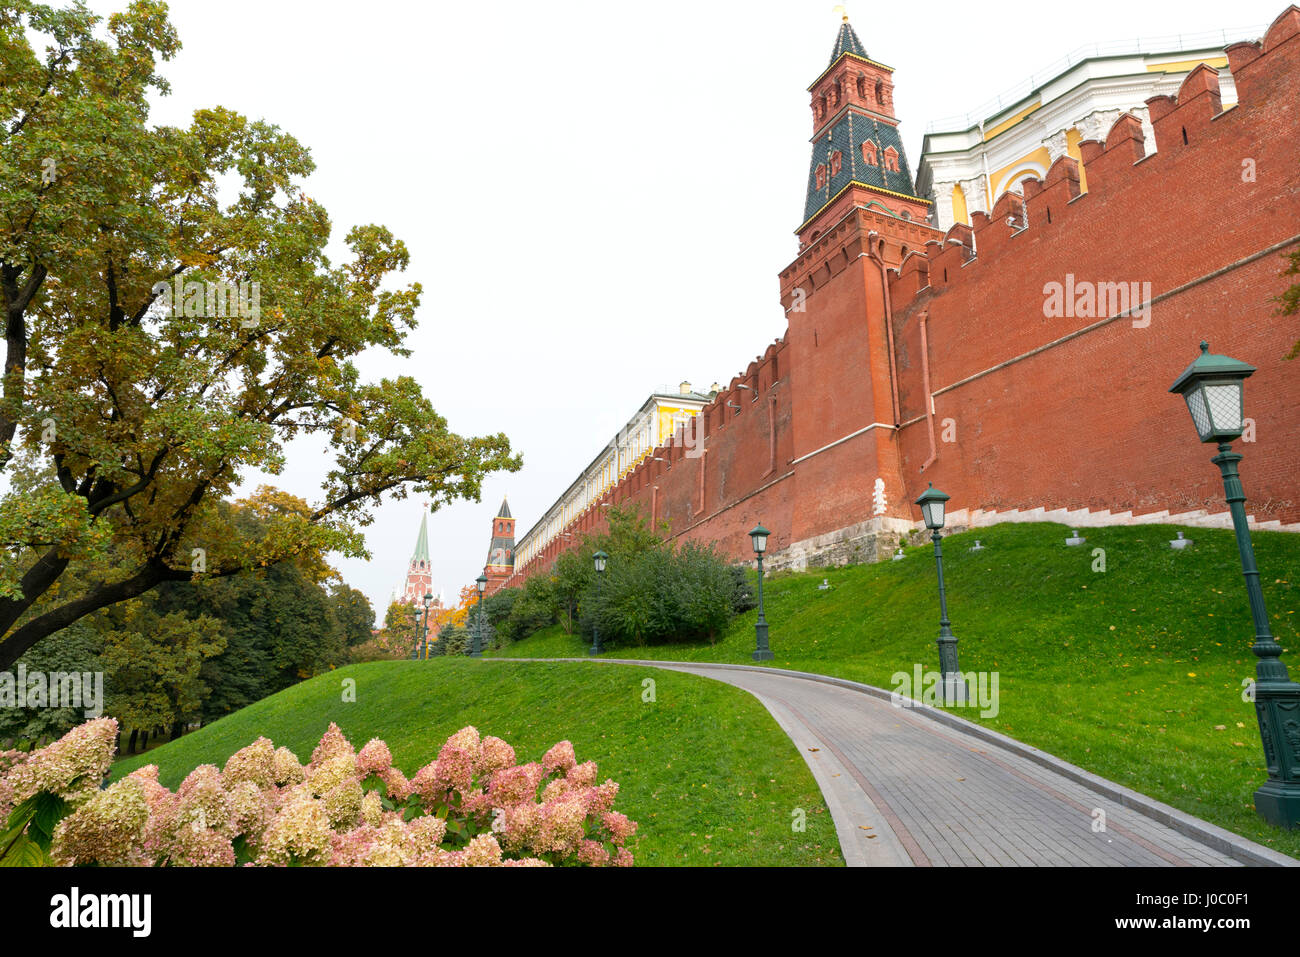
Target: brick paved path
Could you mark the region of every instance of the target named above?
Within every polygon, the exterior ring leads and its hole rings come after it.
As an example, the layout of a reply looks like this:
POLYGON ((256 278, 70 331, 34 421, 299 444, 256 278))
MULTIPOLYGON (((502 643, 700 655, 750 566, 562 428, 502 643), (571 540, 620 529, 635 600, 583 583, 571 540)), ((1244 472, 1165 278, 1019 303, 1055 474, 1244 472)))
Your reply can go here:
POLYGON ((691 672, 743 688, 759 699, 790 736, 814 773, 835 823, 848 865, 958 866, 1033 865, 1178 866, 1300 863, 1273 851, 1010 739, 960 721, 938 720, 912 708, 894 707, 882 691, 770 669, 674 662, 604 660, 609 664, 637 664, 691 672), (1104 813, 1105 830, 1094 830, 1098 810, 1104 813))

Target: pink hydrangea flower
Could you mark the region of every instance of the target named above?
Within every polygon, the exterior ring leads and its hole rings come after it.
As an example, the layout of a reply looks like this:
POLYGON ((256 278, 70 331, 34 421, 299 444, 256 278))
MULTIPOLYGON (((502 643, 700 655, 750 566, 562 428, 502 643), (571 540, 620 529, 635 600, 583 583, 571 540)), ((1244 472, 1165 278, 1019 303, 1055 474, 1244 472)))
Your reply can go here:
POLYGON ((609 863, 610 855, 607 849, 599 842, 588 840, 582 840, 579 845, 577 857, 580 862, 591 866, 603 866, 609 863))
POLYGON ((202 829, 214 828, 229 832, 233 816, 230 798, 222 780, 220 771, 213 765, 200 765, 188 775, 176 792, 175 826, 178 830, 187 827, 202 829))
POLYGON ((279 813, 262 835, 257 863, 286 865, 295 860, 308 864, 324 863, 328 858, 334 833, 331 829, 328 816, 322 802, 314 799, 308 790, 296 789, 294 795, 284 803, 279 813))
POLYGON ((507 743, 498 737, 488 736, 483 738, 480 745, 475 769, 478 774, 486 777, 499 770, 511 767, 515 764, 516 756, 515 750, 507 743))
POLYGON ((392 758, 390 750, 384 741, 374 737, 362 748, 357 757, 357 770, 363 777, 372 773, 378 775, 389 769, 392 765, 392 758))
POLYGON ((323 797, 345 782, 357 782, 357 772, 355 758, 348 754, 339 754, 311 767, 308 772, 307 783, 316 796, 323 797))
POLYGON ((495 837, 490 834, 480 834, 471 839, 464 851, 464 866, 495 866, 501 863, 501 849, 495 837))
POLYGON ((565 773, 577 763, 572 744, 567 740, 563 740, 554 745, 544 756, 542 760, 543 767, 549 772, 557 772, 565 773))
POLYGON ((133 851, 141 845, 149 814, 149 807, 141 780, 127 777, 96 793, 55 826, 50 853, 57 864, 84 865, 95 863, 111 866, 130 864, 133 851))
POLYGON ((223 777, 229 786, 244 781, 252 782, 260 789, 268 788, 276 782, 275 749, 273 743, 265 737, 259 737, 254 743, 236 752, 227 761, 222 772, 223 777))
POLYGON ((416 858, 432 853, 438 849, 446 834, 446 822, 436 816, 426 815, 414 819, 405 825, 407 840, 412 857, 416 858))
POLYGON ((619 785, 611 779, 607 779, 602 785, 590 789, 587 795, 590 812, 599 815, 611 810, 619 789, 619 785))
POLYGON ((533 850, 540 852, 568 853, 574 851, 585 834, 586 807, 584 803, 567 795, 562 799, 546 803, 540 807, 537 837, 530 843, 533 850))
POLYGON ((605 829, 609 832, 616 843, 623 844, 637 831, 637 823, 630 821, 623 813, 610 811, 603 814, 601 818, 601 822, 605 829))
POLYGON ((412 793, 419 795, 427 809, 444 802, 448 788, 438 771, 438 762, 434 761, 421 768, 410 781, 410 788, 412 793))
POLYGON ((242 835, 249 840, 254 842, 259 838, 272 814, 268 800, 263 791, 250 781, 241 781, 229 790, 229 802, 232 814, 231 825, 232 834, 236 836, 242 835))
POLYGON ((351 745, 336 724, 332 722, 316 747, 313 751, 310 763, 313 767, 334 758, 344 755, 355 759, 355 752, 351 745))
POLYGON ((414 792, 411 784, 398 768, 390 767, 379 775, 385 785, 388 797, 395 802, 403 802, 414 792))
POLYGON ((495 806, 503 807, 525 801, 535 801, 537 788, 545 773, 541 765, 534 762, 526 765, 501 769, 493 773, 488 790, 495 806))
POLYGON ((306 772, 296 755, 286 747, 281 747, 275 750, 273 766, 275 784, 282 787, 294 785, 303 782, 306 777, 306 772))
POLYGON ((341 782, 323 796, 323 804, 331 827, 337 830, 345 830, 357 826, 361 816, 364 793, 360 784, 354 779, 349 778, 341 782))
POLYGON ((463 729, 448 739, 440 750, 436 763, 436 773, 438 778, 446 784, 448 788, 465 789, 470 787, 474 778, 476 765, 479 760, 480 744, 477 730, 471 726, 463 729))
POLYGON ((25 762, 14 764, 4 776, 9 786, 6 798, 10 804, 17 805, 40 791, 56 794, 73 803, 83 801, 98 791, 115 753, 118 724, 114 718, 101 718, 88 721, 74 728, 57 741, 30 756, 25 762))
POLYGON ((566 775, 566 780, 575 787, 584 788, 595 786, 598 770, 596 763, 591 760, 575 765, 569 769, 566 775))
POLYGON ((371 826, 379 825, 384 817, 384 810, 379 792, 371 790, 365 792, 361 806, 361 818, 364 823, 371 826))

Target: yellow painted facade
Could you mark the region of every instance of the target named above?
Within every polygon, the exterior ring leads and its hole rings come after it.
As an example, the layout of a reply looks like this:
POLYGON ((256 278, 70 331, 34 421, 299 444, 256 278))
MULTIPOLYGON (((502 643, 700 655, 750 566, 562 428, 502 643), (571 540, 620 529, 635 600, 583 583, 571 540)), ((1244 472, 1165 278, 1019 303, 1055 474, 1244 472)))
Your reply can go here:
POLYGON ((1037 171, 1026 169, 1029 164, 1034 164, 1045 172, 1050 165, 1050 155, 1046 146, 1042 146, 1011 163, 991 172, 989 178, 992 185, 992 193, 995 198, 1000 196, 1019 181, 1030 175, 1039 175, 1037 171))
POLYGON ((1003 132, 1010 129, 1018 124, 1027 116, 1041 108, 1041 100, 1025 108, 1006 120, 986 130, 984 134, 984 141, 986 142, 1003 132))
POLYGON ((678 423, 693 417, 697 410, 678 407, 658 406, 657 411, 657 430, 654 443, 655 447, 662 444, 674 434, 678 423))
POLYGON ((952 201, 954 220, 959 223, 967 225, 971 224, 964 191, 959 183, 954 188, 952 201))
POLYGON ((1146 64, 1147 72, 1161 72, 1180 73, 1189 72, 1200 64, 1204 63, 1216 69, 1221 69, 1228 66, 1228 61, 1226 57, 1196 59, 1146 64))

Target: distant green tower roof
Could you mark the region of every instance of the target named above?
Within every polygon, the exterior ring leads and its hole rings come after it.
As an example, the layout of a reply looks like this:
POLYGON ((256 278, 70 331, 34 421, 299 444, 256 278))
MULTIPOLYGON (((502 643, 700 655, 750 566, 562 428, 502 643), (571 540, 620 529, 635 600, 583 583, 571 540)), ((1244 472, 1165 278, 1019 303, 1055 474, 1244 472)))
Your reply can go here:
POLYGON ((412 557, 412 561, 423 561, 427 563, 429 559, 427 524, 427 513, 422 518, 421 525, 415 551, 412 557))
POLYGON ((503 501, 496 517, 499 518, 510 518, 512 517, 507 500, 504 496, 503 501))

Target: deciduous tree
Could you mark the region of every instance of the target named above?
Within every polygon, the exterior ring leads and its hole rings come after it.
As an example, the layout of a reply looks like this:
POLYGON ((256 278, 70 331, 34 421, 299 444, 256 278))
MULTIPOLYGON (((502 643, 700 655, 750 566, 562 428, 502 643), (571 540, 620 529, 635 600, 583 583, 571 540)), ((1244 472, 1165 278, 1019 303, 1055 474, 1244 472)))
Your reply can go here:
POLYGON ((410 264, 406 246, 381 225, 356 226, 346 236, 348 255, 336 265, 324 253, 332 228, 326 212, 299 185, 315 166, 306 148, 277 126, 219 107, 197 110, 187 128, 149 125, 149 96, 169 91, 159 69, 181 46, 162 2, 139 0, 104 21, 79 4, 61 9, 27 0, 12 0, 0 8, 0 287, 5 339, 0 414, 0 541, 0 669, 43 638, 97 610, 141 595, 163 582, 231 575, 309 553, 368 557, 361 533, 380 499, 416 492, 437 506, 462 498, 477 500, 486 474, 520 467, 503 434, 468 439, 453 433, 408 375, 364 382, 353 360, 367 349, 407 356, 404 339, 415 325, 421 287, 392 282, 410 264), (246 470, 281 471, 287 442, 300 438, 328 443, 333 457, 318 498, 302 509, 266 496, 266 521, 256 534, 243 533, 220 508, 246 470), (78 588, 55 588, 73 564, 84 570, 78 588))

